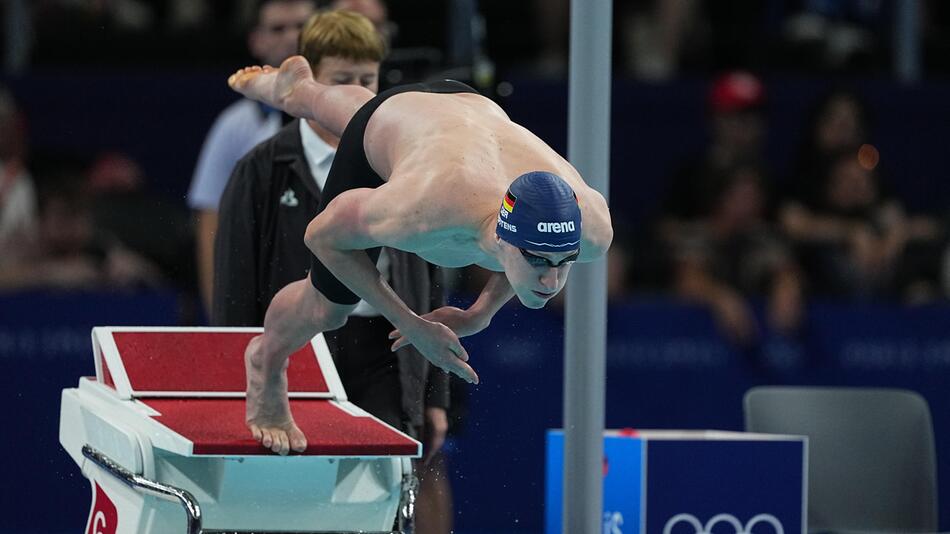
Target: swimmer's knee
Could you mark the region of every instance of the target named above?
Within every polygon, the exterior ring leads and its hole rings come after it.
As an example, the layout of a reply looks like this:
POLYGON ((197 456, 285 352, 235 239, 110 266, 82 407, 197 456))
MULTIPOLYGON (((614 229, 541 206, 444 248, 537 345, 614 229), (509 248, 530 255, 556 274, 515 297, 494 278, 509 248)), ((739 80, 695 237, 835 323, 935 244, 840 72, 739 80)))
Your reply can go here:
POLYGON ((314 255, 324 240, 324 227, 323 220, 318 216, 314 217, 308 225, 305 231, 304 240, 305 244, 314 255))
POLYGON ((347 323, 348 313, 343 313, 341 314, 330 314, 330 317, 327 322, 328 326, 327 325, 326 330, 334 330, 342 327, 347 323))
POLYGON ((326 301, 324 306, 321 306, 314 311, 314 322, 318 325, 322 331, 339 329, 346 324, 349 314, 354 307, 336 304, 326 301))

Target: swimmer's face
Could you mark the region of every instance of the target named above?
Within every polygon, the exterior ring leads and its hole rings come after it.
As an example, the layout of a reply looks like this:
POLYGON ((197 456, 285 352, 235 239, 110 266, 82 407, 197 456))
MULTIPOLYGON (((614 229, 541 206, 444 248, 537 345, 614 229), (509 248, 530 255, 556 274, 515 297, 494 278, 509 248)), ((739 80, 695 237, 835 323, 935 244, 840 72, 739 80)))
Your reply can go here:
POLYGON ((499 239, 499 243, 502 248, 500 259, 508 280, 522 304, 529 308, 537 309, 542 307, 552 298, 558 294, 565 285, 571 266, 576 258, 578 249, 562 252, 546 252, 521 249, 499 239))
POLYGON ((380 63, 372 61, 356 61, 334 56, 322 57, 314 72, 314 77, 317 82, 327 85, 358 85, 368 89, 374 93, 378 92, 379 71, 380 63))
POLYGON ((270 1, 262 5, 259 14, 259 22, 249 36, 249 48, 253 56, 265 64, 278 66, 287 58, 297 53, 298 39, 301 31, 308 20, 315 11, 315 3, 311 0, 270 1))

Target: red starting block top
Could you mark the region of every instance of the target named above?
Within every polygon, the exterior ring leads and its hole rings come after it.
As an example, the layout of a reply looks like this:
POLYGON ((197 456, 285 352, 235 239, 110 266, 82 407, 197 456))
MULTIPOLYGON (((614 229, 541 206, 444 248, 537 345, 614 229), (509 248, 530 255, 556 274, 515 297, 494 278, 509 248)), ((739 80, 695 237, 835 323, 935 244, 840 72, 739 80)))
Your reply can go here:
MULTIPOLYGON (((251 328, 95 328, 92 335, 96 360, 97 382, 112 389, 117 400, 145 404, 154 412, 145 416, 159 424, 150 436, 155 446, 183 455, 266 455, 274 454, 254 440, 245 424, 245 386, 244 351, 249 341, 263 330, 251 328)), ((292 412, 295 420, 308 439, 307 455, 340 456, 419 456, 421 447, 420 443, 347 402, 331 356, 321 335, 291 356, 288 372, 292 412)))
MULTIPOLYGON (((246 386, 244 355, 248 342, 263 330, 256 328, 227 329, 191 328, 94 328, 93 343, 96 356, 97 380, 112 387, 124 398, 157 397, 243 397, 246 386)), ((289 390, 292 397, 327 398, 346 399, 345 394, 322 336, 318 336, 291 356, 288 371, 289 390)))

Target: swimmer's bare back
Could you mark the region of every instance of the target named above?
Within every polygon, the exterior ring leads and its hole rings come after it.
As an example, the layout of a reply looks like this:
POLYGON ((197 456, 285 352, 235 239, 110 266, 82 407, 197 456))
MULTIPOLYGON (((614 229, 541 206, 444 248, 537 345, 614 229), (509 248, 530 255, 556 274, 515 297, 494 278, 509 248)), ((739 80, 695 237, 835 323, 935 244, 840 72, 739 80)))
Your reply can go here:
MULTIPOLYGON (((440 265, 455 266, 478 262, 463 253, 467 248, 464 242, 455 242, 469 231, 476 235, 482 234, 485 226, 494 227, 502 196, 516 177, 531 171, 546 170, 561 177, 571 185, 578 197, 584 222, 584 239, 610 225, 606 203, 601 195, 586 185, 573 167, 533 133, 511 121, 505 112, 490 99, 472 93, 444 94, 408 92, 395 95, 385 101, 370 118, 364 138, 364 147, 370 164, 388 183, 378 191, 402 205, 398 218, 402 225, 423 221, 407 233, 411 241, 389 244, 419 254, 440 265), (421 234, 431 234, 432 239, 424 239, 421 234)), ((583 262, 600 256, 601 246, 586 246, 581 245, 583 262)))
MULTIPOLYGON (((414 252, 443 267, 479 263, 479 255, 465 239, 470 233, 475 239, 484 227, 493 223, 503 195, 514 179, 529 171, 545 170, 561 176, 576 192, 584 221, 580 261, 596 260, 606 248, 599 236, 612 234, 607 206, 602 196, 587 186, 574 168, 532 132, 511 121, 501 108, 487 98, 471 93, 447 94, 408 92, 389 97, 373 114, 365 131, 364 146, 369 164, 388 183, 373 194, 386 200, 374 203, 399 225, 393 236, 379 236, 383 244, 414 252)), ((297 55, 285 61, 280 69, 253 67, 240 70, 228 80, 232 88, 246 96, 281 109, 294 116, 313 119, 332 132, 341 134, 352 115, 374 95, 357 86, 324 86, 314 81, 307 61, 297 55)))

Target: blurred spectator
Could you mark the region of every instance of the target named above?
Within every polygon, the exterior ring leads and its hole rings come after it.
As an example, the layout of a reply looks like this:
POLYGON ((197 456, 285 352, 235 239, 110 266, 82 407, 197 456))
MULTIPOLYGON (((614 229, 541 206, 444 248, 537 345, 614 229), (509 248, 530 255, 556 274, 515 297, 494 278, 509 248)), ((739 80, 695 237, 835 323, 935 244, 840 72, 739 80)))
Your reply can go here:
POLYGON ((638 79, 657 81, 668 80, 676 74, 680 65, 682 50, 689 30, 698 23, 696 19, 699 15, 700 5, 696 0, 653 0, 624 2, 618 6, 618 19, 622 49, 618 51, 626 59, 626 70, 638 79))
POLYGON ((33 181, 25 166, 25 143, 26 134, 22 120, 12 96, 5 88, 0 87, 0 271, 6 265, 16 261, 24 252, 35 237, 36 213, 36 198, 33 181))
POLYGON ((925 217, 908 217, 898 199, 890 195, 882 188, 877 172, 879 154, 870 144, 859 147, 843 148, 827 154, 815 180, 808 181, 797 195, 784 203, 780 211, 780 219, 783 230, 799 248, 813 291, 818 294, 862 298, 875 298, 899 296, 917 300, 936 293, 939 279, 939 263, 941 230, 935 222, 925 217))
POLYGON ((844 150, 851 149, 868 142, 873 120, 868 106, 858 93, 844 88, 835 88, 820 97, 809 112, 803 138, 800 143, 791 181, 793 192, 796 196, 815 195, 814 189, 821 187, 823 167, 830 156, 844 150))
POLYGON ((703 215, 702 211, 709 194, 710 177, 717 174, 741 161, 761 159, 766 127, 762 109, 765 99, 765 90, 761 81, 751 73, 737 71, 724 74, 713 81, 708 94, 710 141, 704 153, 688 159, 687 163, 673 175, 665 200, 663 213, 667 219, 688 220, 703 215))
POLYGON ((613 244, 607 254, 607 295, 608 301, 619 301, 627 297, 630 290, 629 281, 629 276, 631 259, 629 250, 626 239, 620 240, 615 236, 613 244))
POLYGON ((567 71, 568 65, 568 56, 570 5, 567 0, 534 0, 533 5, 532 21, 536 26, 540 48, 535 68, 539 75, 549 77, 563 77, 567 71))
POLYGON ((862 0, 802 0, 796 11, 786 16, 783 22, 783 46, 790 67, 812 72, 828 71, 833 72, 852 71, 866 72, 890 68, 890 58, 886 41, 894 20, 891 3, 862 0))
POLYGON ((685 234, 691 234, 699 223, 710 215, 710 199, 715 193, 722 175, 740 163, 761 162, 765 135, 765 121, 763 114, 765 91, 763 84, 757 77, 747 72, 737 71, 723 74, 712 81, 707 94, 709 142, 701 153, 685 158, 686 162, 672 173, 661 202, 657 219, 645 229, 632 234, 632 255, 630 280, 637 290, 653 290, 666 287, 675 282, 671 277, 672 252, 685 234))
POLYGON ((125 154, 114 152, 108 152, 99 156, 88 171, 89 189, 96 194, 124 193, 139 190, 144 186, 145 179, 144 174, 139 164, 125 154))
POLYGON ((771 327, 785 334, 794 333, 800 322, 802 311, 801 288, 797 267, 790 254, 765 219, 768 194, 764 177, 760 168, 753 164, 741 163, 714 175, 710 181, 708 215, 694 220, 682 229, 673 242, 674 286, 676 295, 700 302, 710 307, 720 327, 729 338, 740 345, 747 345, 756 341, 757 329, 747 296, 766 296, 768 303, 768 320, 771 327))
POLYGON ((329 0, 329 2, 323 0, 328 4, 327 8, 335 10, 346 10, 355 12, 364 16, 372 22, 377 31, 383 39, 388 48, 392 43, 392 39, 396 31, 396 25, 389 20, 387 7, 383 0, 329 0))
POLYGON ((151 262, 123 246, 117 239, 97 231, 93 221, 89 192, 81 175, 65 173, 41 181, 40 194, 39 218, 36 241, 18 260, 7 265, 0 272, 0 289, 9 290, 42 287, 60 289, 85 289, 130 288, 159 285, 162 280, 160 272, 151 262))
POLYGON ((810 280, 812 291, 819 294, 858 297, 902 296, 916 300, 936 292, 939 278, 939 249, 943 231, 934 221, 924 217, 908 217, 898 199, 890 195, 881 183, 878 166, 880 155, 869 139, 873 120, 869 107, 857 92, 837 87, 819 98, 810 114, 789 187, 790 192, 780 211, 782 229, 794 242, 810 280))
MULTIPOLYGON (((196 239, 200 294, 208 312, 210 308, 213 281, 213 266, 214 238, 217 227, 218 204, 227 181, 238 160, 257 144, 277 133, 282 121, 280 112, 253 101, 242 99, 225 109, 212 126, 202 148, 188 196, 188 204, 197 214, 196 239)), ((296 53, 300 31, 315 9, 315 2, 311 0, 262 0, 259 4, 256 21, 248 37, 248 46, 253 56, 262 63, 277 66, 285 59, 296 53)))
POLYGON ((178 200, 166 197, 146 188, 147 179, 139 163, 125 153, 111 151, 100 154, 93 162, 87 172, 94 224, 100 233, 114 237, 129 249, 155 263, 161 270, 164 277, 177 288, 195 296, 197 287, 195 274, 193 228, 188 212, 178 200))

